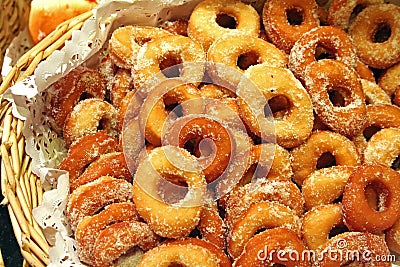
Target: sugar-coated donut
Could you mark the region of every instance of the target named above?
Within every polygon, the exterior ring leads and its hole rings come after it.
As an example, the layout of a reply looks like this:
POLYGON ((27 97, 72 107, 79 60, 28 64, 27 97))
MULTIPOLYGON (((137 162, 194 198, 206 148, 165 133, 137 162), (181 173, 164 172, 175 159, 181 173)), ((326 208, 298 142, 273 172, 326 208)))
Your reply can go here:
POLYGON ((63 133, 67 146, 71 145, 76 140, 90 133, 93 133, 99 130, 105 130, 110 136, 117 137, 118 133, 117 128, 117 117, 118 113, 115 107, 103 100, 91 98, 93 99, 86 99, 79 102, 73 109, 67 118, 64 126, 63 133))
POLYGON ((390 96, 394 96, 393 95, 400 86, 400 82, 398 78, 400 74, 400 63, 398 63, 385 70, 383 74, 379 77, 378 83, 381 88, 390 96))
POLYGON ((364 162, 370 164, 381 164, 391 168, 400 154, 400 128, 384 128, 372 136, 368 142, 364 152, 364 162))
POLYGON ((309 31, 303 34, 293 47, 289 55, 288 67, 295 75, 299 79, 304 80, 307 75, 305 72, 306 68, 318 58, 318 49, 323 48, 323 51, 335 59, 340 61, 351 67, 356 67, 358 59, 352 41, 346 32, 338 28, 330 26, 321 26, 312 29, 309 31))
POLYGON ((254 88, 260 92, 270 104, 274 99, 281 98, 285 99, 286 104, 283 108, 284 110, 280 113, 276 112, 273 123, 275 128, 276 140, 279 145, 285 148, 292 148, 299 145, 304 142, 311 133, 313 122, 312 104, 309 96, 302 85, 289 70, 261 65, 259 66, 254 66, 248 69, 245 74, 250 79, 240 82, 238 88, 238 101, 241 117, 252 132, 260 137, 263 136, 265 129, 261 129, 262 125, 262 121, 271 120, 264 113, 264 106, 260 107, 254 103, 247 103, 246 100, 252 101, 252 98, 244 98, 240 95, 246 95, 248 88, 254 88))
MULTIPOLYGON (((302 185, 303 182, 310 174, 316 170, 318 162, 323 155, 331 154, 334 158, 334 164, 326 164, 329 165, 336 165, 357 166, 360 162, 356 148, 350 140, 340 134, 328 131, 318 131, 313 133, 307 141, 300 146, 293 149, 291 153, 293 158, 292 165, 293 173, 294 171, 293 179, 297 184, 302 185)), ((326 167, 322 165, 318 168, 326 167)))
POLYGON ((50 122, 53 129, 60 133, 62 132, 66 119, 72 111, 75 105, 81 100, 85 98, 93 98, 104 99, 106 91, 106 87, 105 80, 99 72, 85 67, 78 67, 53 84, 50 90, 46 91, 49 93, 49 105, 47 109, 50 115, 50 122))
POLYGON ((361 78, 375 83, 376 82, 374 74, 370 68, 359 60, 357 63, 356 68, 355 68, 360 77, 361 78))
POLYGON ((353 172, 355 167, 345 166, 332 166, 332 167, 320 169, 313 172, 303 181, 302 188, 302 192, 304 196, 306 209, 310 210, 314 207, 327 204, 331 204, 342 196, 345 186, 350 176, 353 172))
POLYGON ((373 105, 387 104, 391 105, 391 100, 389 96, 379 85, 374 82, 369 81, 364 79, 361 79, 362 88, 364 93, 365 99, 366 104, 373 105))
POLYGON ((217 205, 214 203, 210 204, 204 205, 203 209, 201 213, 199 223, 197 227, 203 239, 211 243, 222 250, 225 248, 226 231, 226 227, 225 223, 221 217, 220 217, 217 205))
POLYGON ((314 0, 299 1, 295 0, 269 0, 265 2, 262 15, 263 23, 267 34, 272 43, 282 50, 289 54, 291 49, 296 41, 305 33, 315 27, 320 25, 318 17, 318 6, 314 0))
POLYGON ((206 56, 204 51, 200 44, 188 37, 177 35, 170 35, 153 40, 142 47, 138 53, 137 59, 132 69, 135 88, 140 89, 147 82, 154 79, 159 80, 165 79, 167 75, 173 75, 170 73, 162 73, 163 68, 172 72, 170 67, 176 68, 177 72, 179 72, 181 79, 185 82, 195 83, 197 85, 201 82, 204 74, 204 63, 206 60, 206 56))
POLYGON ((132 26, 128 25, 119 28, 114 31, 111 37, 109 42, 109 46, 110 56, 114 63, 121 68, 129 69, 132 68, 136 61, 136 58, 141 46, 150 41, 165 36, 171 35, 171 33, 160 28, 155 27, 143 26, 132 26))
POLYGON ((356 8, 360 7, 364 8, 371 5, 382 4, 384 3, 384 0, 332 0, 329 6, 328 15, 328 21, 329 25, 335 26, 346 31, 351 23, 351 18, 356 8))
POLYGON ((170 266, 174 266, 171 264, 176 264, 179 266, 186 266, 209 267, 221 267, 220 262, 217 256, 211 251, 203 246, 195 244, 180 244, 181 241, 177 241, 177 244, 173 243, 168 243, 157 247, 153 249, 146 252, 136 267, 149 267, 170 266))
POLYGON ((393 226, 386 231, 385 232, 385 239, 388 246, 390 250, 396 252, 396 253, 400 253, 400 218, 393 226))
POLYGON ((78 140, 69 147, 68 153, 61 163, 58 168, 62 170, 68 171, 69 175, 69 179, 70 183, 71 183, 78 178, 80 174, 82 174, 86 166, 99 158, 103 154, 113 152, 120 151, 120 147, 117 139, 108 135, 105 131, 98 131, 98 132, 84 136, 78 140))
POLYGON ((374 233, 378 233, 391 227, 400 217, 400 194, 398 194, 400 187, 400 173, 393 170, 388 167, 381 165, 366 165, 359 166, 350 177, 344 191, 342 200, 345 223, 350 230, 357 231, 366 231, 374 233), (378 194, 380 199, 385 199, 378 204, 380 209, 376 210, 370 206, 365 194, 365 190, 368 185, 372 186, 378 194))
POLYGON ((234 259, 240 256, 246 244, 257 231, 261 229, 269 229, 278 227, 290 229, 300 234, 300 226, 301 228, 300 218, 288 207, 277 202, 266 201, 251 205, 244 214, 237 219, 230 230, 227 242, 227 249, 230 256, 234 259))
POLYGON ((220 84, 228 83, 236 87, 246 69, 253 65, 258 65, 260 64, 275 67, 285 68, 287 64, 287 55, 281 51, 272 44, 265 41, 259 38, 251 36, 237 35, 228 35, 216 40, 210 47, 207 53, 207 59, 211 64, 211 70, 209 70, 209 74, 215 83, 220 84))
POLYGON ((400 41, 400 32, 397 31, 400 27, 400 7, 393 4, 381 4, 377 5, 371 5, 362 10, 354 20, 349 29, 349 34, 351 37, 356 48, 357 54, 361 61, 369 66, 380 69, 385 69, 400 61, 400 46, 397 45, 400 41), (389 36, 378 36, 382 32, 387 30, 390 32, 389 36))
POLYGON ((204 187, 206 183, 204 175, 201 170, 196 169, 197 160, 185 150, 174 146, 164 146, 155 148, 148 153, 139 164, 134 178, 133 189, 133 199, 139 214, 150 226, 155 232, 161 236, 171 238, 179 238, 187 236, 199 223, 202 207, 204 195, 204 187), (172 187, 173 183, 187 184, 187 187, 179 186, 172 187), (176 199, 185 192, 187 194, 180 199, 176 199), (168 187, 168 192, 164 187, 168 187), (160 190, 165 190, 163 194, 160 190))
POLYGON ((93 216, 88 216, 82 219, 76 228, 75 237, 78 247, 78 251, 79 259, 84 262, 88 264, 93 264, 93 248, 97 237, 104 228, 112 224, 117 222, 124 221, 139 220, 139 215, 138 215, 134 204, 130 202, 122 202, 120 203, 114 203, 110 205, 105 207, 101 212, 93 216))
POLYGON ((91 216, 104 207, 115 202, 124 202, 132 200, 132 185, 128 182, 124 180, 115 178, 108 176, 104 176, 94 181, 79 187, 69 195, 66 212, 68 221, 72 231, 75 231, 80 221, 86 216, 91 216))
POLYGON ((329 238, 330 231, 335 227, 344 226, 342 208, 341 204, 329 204, 315 207, 309 211, 303 216, 302 225, 302 237, 309 249, 315 250, 324 245, 328 242, 329 238))
POLYGON ((380 130, 384 128, 400 128, 400 108, 393 105, 367 105, 367 122, 362 130, 352 140, 356 146, 360 156, 363 160, 365 148, 367 147, 367 143, 374 134, 380 130))
POLYGON ((390 259, 390 252, 384 241, 384 239, 379 236, 366 232, 346 232, 335 236, 328 241, 325 246, 320 249, 317 255, 317 260, 314 264, 321 267, 342 266, 350 262, 356 264, 361 264, 367 267, 388 267, 393 266, 389 259, 390 259))
POLYGON ((212 0, 205 0, 198 4, 193 11, 190 17, 188 27, 188 36, 200 43, 206 52, 214 41, 225 35, 236 34, 244 34, 256 37, 258 37, 260 29, 260 19, 258 13, 252 6, 236 0, 225 0, 216 2, 212 0), (229 25, 229 20, 232 20, 234 25, 229 25))
POLYGON ((184 148, 188 141, 194 141, 194 152, 201 167, 208 183, 212 182, 219 178, 226 170, 229 164, 235 148, 235 143, 234 138, 230 130, 224 126, 221 122, 211 117, 204 115, 197 116, 189 116, 178 118, 166 137, 166 143, 184 148), (213 141, 213 146, 210 147, 211 152, 207 155, 200 155, 204 152, 198 150, 200 144, 203 139, 213 141))
POLYGON ((257 179, 255 182, 247 184, 245 186, 237 188, 237 190, 233 190, 230 194, 226 204, 226 209, 225 220, 229 228, 232 228, 232 226, 238 218, 244 214, 252 204, 254 204, 265 201, 271 201, 280 203, 288 207, 295 212, 296 215, 301 216, 304 210, 304 199, 298 187, 293 182, 289 181, 268 180, 262 179, 257 179))
POLYGON ((121 103, 126 95, 129 91, 133 90, 133 82, 131 74, 131 71, 126 69, 119 69, 116 73, 114 78, 110 92, 110 100, 112 105, 118 109, 121 107, 121 103))
POLYGON ((76 179, 71 181, 70 186, 70 190, 71 192, 80 186, 87 183, 95 180, 101 177, 107 175, 116 178, 120 179, 124 179, 130 182, 132 181, 132 175, 126 164, 124 154, 121 152, 113 152, 101 155, 98 159, 89 164, 82 174, 76 179))
POLYGON ((276 228, 272 229, 268 229, 263 232, 252 237, 246 244, 243 252, 234 262, 233 267, 244 267, 251 266, 258 267, 265 266, 282 265, 290 267, 311 267, 311 261, 309 257, 302 257, 308 249, 297 233, 292 230, 284 228, 276 228))
POLYGON ((357 134, 366 122, 366 107, 364 94, 361 83, 354 69, 337 60, 324 59, 316 62, 309 65, 306 70, 307 77, 305 80, 305 87, 310 94, 315 112, 322 121, 326 125, 336 132, 351 137, 357 134), (340 95, 343 99, 343 103, 336 103, 332 98, 336 94, 340 95))
POLYGON ((131 249, 137 246, 145 251, 149 250, 157 246, 159 242, 159 238, 151 229, 148 225, 142 222, 134 221, 123 221, 110 225, 100 232, 93 247, 94 267, 101 267, 114 266, 113 262, 131 249))

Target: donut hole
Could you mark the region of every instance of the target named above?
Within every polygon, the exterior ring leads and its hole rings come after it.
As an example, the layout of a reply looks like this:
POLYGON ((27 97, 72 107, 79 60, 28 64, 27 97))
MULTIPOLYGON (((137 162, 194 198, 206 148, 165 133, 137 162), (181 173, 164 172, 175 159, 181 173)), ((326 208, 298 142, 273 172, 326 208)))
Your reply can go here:
POLYGON ((363 131, 363 135, 367 142, 368 141, 369 141, 374 134, 381 130, 381 128, 377 126, 373 125, 366 127, 363 131))
POLYGON ((372 37, 372 41, 375 43, 382 43, 386 41, 390 38, 391 34, 391 27, 388 23, 384 22, 383 23, 379 23, 376 27, 376 28, 372 37))
POLYGON ((208 157, 212 155, 216 149, 215 143, 214 143, 212 139, 208 138, 194 137, 185 142, 183 148, 193 155, 198 158, 203 158, 208 157))
POLYGON ((304 19, 304 13, 302 9, 298 7, 294 7, 287 10, 286 11, 286 17, 289 24, 293 26, 300 25, 303 23, 304 19))
POLYGON ((161 174, 162 178, 158 179, 158 184, 157 191, 161 201, 169 204, 173 204, 177 203, 183 199, 184 199, 188 192, 188 185, 185 180, 181 177, 177 175, 171 174, 161 174))
POLYGON ((172 54, 168 54, 160 61, 159 66, 160 69, 164 76, 168 77, 166 78, 171 78, 178 77, 181 75, 182 59, 179 55, 172 54))
POLYGON ((237 25, 237 22, 235 17, 228 14, 222 13, 221 13, 217 15, 216 19, 216 23, 220 26, 224 28, 232 29, 236 29, 237 25))
POLYGON ((392 169, 396 171, 400 171, 400 155, 398 156, 397 156, 395 160, 393 162, 391 166, 392 169))
POLYGON ((347 232, 349 232, 349 230, 344 224, 340 224, 336 226, 335 226, 330 230, 329 234, 329 238, 331 238, 340 234, 347 232))
POLYGON ((249 51, 240 55, 237 60, 237 66, 242 70, 246 70, 251 66, 256 65, 260 63, 260 56, 257 52, 253 51, 249 51))
POLYGON ((336 59, 336 55, 334 51, 325 46, 321 44, 318 44, 315 50, 315 52, 314 56, 316 61, 324 59, 336 59))
POLYGON ((336 165, 336 160, 333 154, 329 152, 325 152, 318 158, 316 168, 317 170, 334 166, 336 165))
POLYGON ((272 112, 274 119, 278 120, 282 119, 290 113, 291 105, 290 101, 286 96, 282 95, 278 95, 268 100, 268 103, 264 108, 264 114, 266 118, 268 116, 270 111, 272 112), (267 107, 268 104, 269 109, 267 107))
POLYGON ((372 181, 373 182, 368 183, 364 191, 364 194, 367 201, 370 207, 375 210, 379 212, 380 212, 384 211, 389 203, 388 204, 388 199, 389 193, 386 187, 381 183, 372 181))
POLYGON ((334 107, 346 107, 349 103, 350 98, 351 100, 351 93, 347 88, 339 87, 332 87, 327 90, 330 101, 334 107))

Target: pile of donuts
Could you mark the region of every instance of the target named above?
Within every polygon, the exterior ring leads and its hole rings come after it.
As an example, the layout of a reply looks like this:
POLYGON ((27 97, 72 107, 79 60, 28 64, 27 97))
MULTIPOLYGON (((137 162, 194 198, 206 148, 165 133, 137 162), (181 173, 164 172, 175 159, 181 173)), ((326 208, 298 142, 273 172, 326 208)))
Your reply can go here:
POLYGON ((391 266, 390 253, 400 253, 400 175, 399 171, 400 131, 400 7, 377 0, 332 0, 329 9, 323 9, 313 0, 267 0, 260 14, 251 5, 235 0, 204 0, 197 5, 188 19, 169 20, 157 27, 131 25, 118 27, 112 34, 97 68, 77 67, 47 90, 49 123, 64 138, 68 153, 58 168, 69 172, 70 190, 66 213, 67 221, 76 241, 79 258, 83 263, 94 266, 116 266, 126 258, 134 258, 136 266, 267 266, 275 264, 289 266, 337 266, 360 263, 364 266, 391 266), (367 258, 322 257, 330 250, 340 251, 341 255, 368 252, 367 258), (318 257, 293 257, 290 251, 301 255, 312 250, 318 257), (223 180, 212 191, 210 186, 218 181, 223 180))

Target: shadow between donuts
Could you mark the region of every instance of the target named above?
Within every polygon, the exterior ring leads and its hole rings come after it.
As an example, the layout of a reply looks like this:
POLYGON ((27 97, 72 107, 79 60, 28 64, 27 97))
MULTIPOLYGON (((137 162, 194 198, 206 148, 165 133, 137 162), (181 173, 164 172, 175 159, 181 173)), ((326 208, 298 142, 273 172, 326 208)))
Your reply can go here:
MULTIPOLYGON (((166 204, 187 207, 200 206, 209 201, 217 200, 229 192, 240 180, 248 170, 250 159, 250 147, 241 147, 239 135, 248 135, 248 128, 238 112, 221 99, 209 98, 202 95, 199 87, 210 84, 218 86, 235 96, 235 102, 240 101, 241 105, 253 114, 254 122, 260 130, 258 137, 261 143, 275 144, 275 132, 273 115, 267 101, 254 84, 243 74, 227 66, 218 64, 218 71, 224 70, 240 82, 235 86, 227 80, 217 83, 211 79, 209 73, 216 68, 215 64, 197 62, 174 65, 153 76, 141 88, 137 88, 126 111, 122 127, 122 147, 128 167, 137 185, 153 198, 166 204), (181 75, 185 68, 198 69, 202 71, 204 77, 200 80, 181 75), (184 175, 192 175, 196 173, 203 177, 203 181, 195 186, 184 175), (155 155, 162 157, 157 159, 155 155)), ((262 173, 268 174, 274 157, 264 161, 262 173)), ((269 151, 260 155, 274 155, 274 151, 269 151)), ((275 150, 275 146, 267 146, 269 150, 275 150)))

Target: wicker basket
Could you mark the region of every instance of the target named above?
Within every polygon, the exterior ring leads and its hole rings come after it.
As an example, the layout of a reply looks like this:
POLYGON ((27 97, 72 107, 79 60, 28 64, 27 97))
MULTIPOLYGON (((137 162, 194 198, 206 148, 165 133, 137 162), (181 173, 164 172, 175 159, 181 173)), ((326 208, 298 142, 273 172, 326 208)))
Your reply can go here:
MULTIPOLYGON (((32 216, 32 209, 41 204, 43 192, 40 180, 31 171, 31 158, 25 154, 25 140, 22 134, 23 122, 12 115, 11 110, 11 104, 2 98, 0 106, 0 118, 1 126, 0 137, 2 142, 0 147, 1 167, 1 183, 2 193, 5 197, 2 204, 7 205, 11 220, 12 226, 24 260, 24 266, 46 266, 49 262, 49 245, 40 227, 32 216)), ((63 23, 53 32, 21 57, 0 86, 0 98, 8 88, 17 82, 32 74, 39 62, 46 58, 54 51, 62 47, 65 41, 71 38, 73 30, 80 29, 86 19, 92 16, 93 12, 89 11, 63 23)), ((1 31, 0 36, 0 46, 2 55, 12 39, 26 23, 27 18, 18 14, 27 14, 30 1, 23 0, 17 1, 3 0, 3 11, 5 4, 6 12, 0 12, 1 31), (11 20, 19 23, 3 23, 11 20), (2 18, 8 14, 13 18, 2 18)))

